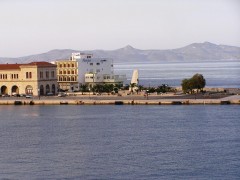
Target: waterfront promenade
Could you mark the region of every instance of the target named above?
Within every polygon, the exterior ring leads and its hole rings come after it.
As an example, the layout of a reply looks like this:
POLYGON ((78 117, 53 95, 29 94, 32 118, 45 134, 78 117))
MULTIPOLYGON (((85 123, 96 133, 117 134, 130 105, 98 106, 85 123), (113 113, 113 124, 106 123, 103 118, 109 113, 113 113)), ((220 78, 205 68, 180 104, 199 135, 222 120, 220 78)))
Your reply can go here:
POLYGON ((186 105, 209 104, 215 105, 220 104, 240 104, 240 95, 223 95, 225 94, 220 95, 214 94, 216 95, 200 95, 202 94, 194 95, 175 95, 170 93, 170 94, 157 95, 155 94, 145 96, 142 94, 136 95, 138 94, 132 95, 122 94, 121 96, 117 95, 109 95, 105 94, 101 95, 85 94, 86 95, 78 94, 68 94, 70 95, 65 97, 49 96, 44 96, 38 97, 34 97, 30 99, 23 97, 0 97, 0 105, 115 105, 173 105, 186 105))

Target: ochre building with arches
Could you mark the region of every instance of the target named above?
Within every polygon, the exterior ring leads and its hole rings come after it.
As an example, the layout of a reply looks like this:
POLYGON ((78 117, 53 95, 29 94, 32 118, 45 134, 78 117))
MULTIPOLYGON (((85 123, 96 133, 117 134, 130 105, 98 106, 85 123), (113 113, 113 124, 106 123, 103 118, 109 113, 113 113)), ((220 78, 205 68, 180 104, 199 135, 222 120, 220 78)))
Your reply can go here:
POLYGON ((34 96, 43 95, 50 93, 56 94, 58 89, 57 79, 56 66, 56 65, 46 62, 30 62, 32 63, 24 64, 0 64, 0 93, 1 95, 6 94, 10 95, 19 94, 30 94, 34 96))

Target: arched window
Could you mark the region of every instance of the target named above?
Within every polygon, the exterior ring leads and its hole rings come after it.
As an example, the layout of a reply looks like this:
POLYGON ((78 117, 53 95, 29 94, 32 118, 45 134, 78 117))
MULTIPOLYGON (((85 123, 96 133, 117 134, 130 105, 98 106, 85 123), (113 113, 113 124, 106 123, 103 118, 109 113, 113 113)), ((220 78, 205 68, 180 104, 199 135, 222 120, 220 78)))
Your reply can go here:
POLYGON ((5 85, 1 87, 1 94, 8 94, 8 89, 5 85))
POLYGON ((19 94, 19 90, 18 86, 14 85, 13 87, 12 85, 12 95, 14 93, 19 94))
POLYGON ((55 94, 56 90, 55 84, 52 84, 52 93, 55 94))
POLYGON ((47 83, 46 88, 46 94, 50 92, 50 87, 47 83))
POLYGON ((29 86, 26 86, 25 90, 26 94, 33 94, 33 87, 31 85, 27 85, 29 86))
POLYGON ((40 95, 44 95, 44 86, 42 85, 40 85, 40 95))

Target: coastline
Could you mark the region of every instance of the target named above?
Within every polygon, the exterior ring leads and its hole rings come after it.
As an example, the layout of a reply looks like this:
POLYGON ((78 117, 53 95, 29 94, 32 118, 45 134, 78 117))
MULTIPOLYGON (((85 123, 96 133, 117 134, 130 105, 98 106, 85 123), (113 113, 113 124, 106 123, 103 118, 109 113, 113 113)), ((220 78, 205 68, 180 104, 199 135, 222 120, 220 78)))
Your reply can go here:
POLYGON ((161 96, 161 98, 156 98, 159 96, 149 96, 149 99, 143 99, 142 97, 134 96, 128 96, 127 99, 125 98, 118 97, 114 96, 110 96, 111 99, 107 99, 106 97, 100 97, 96 98, 92 97, 79 98, 81 97, 63 98, 50 98, 40 99, 40 100, 36 97, 32 99, 18 98, 0 99, 0 105, 240 105, 240 95, 231 95, 233 96, 229 96, 221 98, 214 99, 214 98, 199 99, 197 98, 183 98, 180 96, 172 97, 171 95, 171 98, 161 96))

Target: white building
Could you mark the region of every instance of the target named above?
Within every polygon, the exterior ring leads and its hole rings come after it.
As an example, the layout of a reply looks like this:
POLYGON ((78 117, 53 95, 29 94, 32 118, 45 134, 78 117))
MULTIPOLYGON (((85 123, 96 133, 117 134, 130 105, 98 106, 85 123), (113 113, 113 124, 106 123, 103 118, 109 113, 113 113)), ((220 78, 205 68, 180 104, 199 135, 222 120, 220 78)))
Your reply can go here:
POLYGON ((87 84, 91 86, 95 84, 103 84, 107 83, 112 84, 123 84, 123 83, 126 79, 126 75, 115 75, 114 73, 113 64, 113 60, 108 58, 94 58, 92 54, 78 53, 72 53, 72 55, 71 59, 78 62, 78 82, 82 84, 87 84))
POLYGON ((71 88, 71 90, 78 89, 76 88, 80 86, 76 84, 84 84, 91 86, 89 87, 91 87, 95 84, 123 84, 126 79, 126 75, 115 75, 114 73, 113 64, 113 60, 108 58, 95 58, 94 59, 93 54, 79 53, 72 53, 70 60, 64 61, 58 61, 56 62, 58 70, 58 84, 59 82, 61 88, 66 89, 67 86, 69 90, 69 87, 73 87, 70 81, 68 82, 67 80, 72 78, 67 76, 72 76, 74 75, 76 83, 73 89, 71 88), (76 65, 73 66, 70 64, 74 62, 76 65), (77 74, 71 74, 72 71, 77 74), (65 84, 68 83, 67 85, 65 84))

